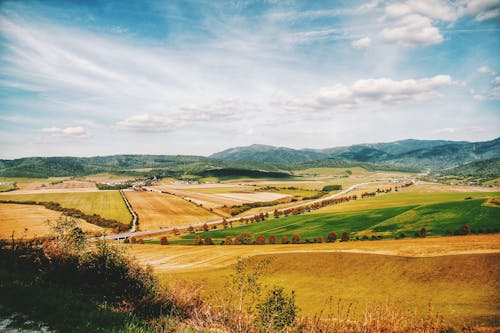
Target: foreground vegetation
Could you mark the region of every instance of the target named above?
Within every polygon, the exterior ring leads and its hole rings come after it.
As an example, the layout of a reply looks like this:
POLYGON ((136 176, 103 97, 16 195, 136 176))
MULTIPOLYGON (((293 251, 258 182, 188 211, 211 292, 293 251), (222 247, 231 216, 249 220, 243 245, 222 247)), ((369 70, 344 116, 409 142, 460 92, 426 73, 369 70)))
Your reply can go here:
POLYGON ((387 303, 367 309, 358 321, 349 314, 348 305, 337 303, 337 310, 325 319, 319 317, 302 317, 295 301, 295 293, 278 286, 266 286, 262 279, 272 263, 267 260, 250 262, 239 260, 232 275, 227 280, 217 296, 217 306, 203 300, 196 285, 185 282, 171 283, 169 289, 163 288, 150 270, 142 268, 132 261, 118 248, 101 241, 91 248, 85 244, 82 232, 71 219, 63 219, 54 225, 54 238, 42 244, 31 242, 1 242, 0 247, 0 283, 2 315, 15 318, 13 325, 17 327, 43 325, 60 332, 201 332, 217 330, 227 332, 408 332, 477 332, 494 330, 465 327, 455 329, 433 312, 422 315, 413 313, 402 306, 387 303))

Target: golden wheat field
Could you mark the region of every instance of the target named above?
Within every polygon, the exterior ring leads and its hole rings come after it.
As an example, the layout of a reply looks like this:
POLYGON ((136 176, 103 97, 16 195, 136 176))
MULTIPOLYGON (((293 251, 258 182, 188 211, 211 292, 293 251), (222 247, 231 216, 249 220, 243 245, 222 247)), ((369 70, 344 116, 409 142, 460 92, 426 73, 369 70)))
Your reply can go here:
POLYGON ((175 196, 167 194, 141 191, 123 191, 139 218, 139 229, 145 230, 185 225, 192 223, 197 223, 203 221, 218 220, 220 217, 201 207, 175 196))
MULTIPOLYGON (((35 205, 9 204, 0 204, 0 238, 9 238, 14 233, 14 238, 26 238, 50 236, 52 232, 47 221, 55 221, 63 215, 59 212, 53 211, 41 206, 35 205)), ((78 220, 78 226, 86 232, 97 233, 103 233, 106 229, 86 222, 82 220, 78 220)))

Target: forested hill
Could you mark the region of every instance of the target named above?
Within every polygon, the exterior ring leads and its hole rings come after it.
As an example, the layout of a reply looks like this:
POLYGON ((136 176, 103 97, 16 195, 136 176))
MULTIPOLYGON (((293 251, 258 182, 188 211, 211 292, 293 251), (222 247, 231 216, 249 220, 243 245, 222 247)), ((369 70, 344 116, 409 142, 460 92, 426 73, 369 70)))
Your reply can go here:
POLYGON ((281 163, 299 163, 330 159, 350 161, 388 164, 421 169, 435 169, 455 167, 478 160, 500 157, 500 137, 491 141, 477 142, 430 140, 416 140, 412 139, 386 143, 363 144, 323 149, 294 149, 282 147, 255 145, 228 149, 210 156, 218 159, 234 161, 281 163))

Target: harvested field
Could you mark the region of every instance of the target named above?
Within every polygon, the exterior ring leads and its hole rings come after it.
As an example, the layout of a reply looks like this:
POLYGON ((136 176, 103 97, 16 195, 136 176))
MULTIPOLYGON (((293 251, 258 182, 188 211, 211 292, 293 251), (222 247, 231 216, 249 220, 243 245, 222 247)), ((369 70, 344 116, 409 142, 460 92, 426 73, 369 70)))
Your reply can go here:
POLYGON ((118 191, 101 191, 97 192, 75 192, 53 193, 43 193, 37 192, 34 194, 20 194, 16 192, 0 193, 0 200, 10 200, 20 202, 25 201, 48 202, 50 201, 59 203, 62 207, 78 209, 85 213, 90 215, 97 214, 104 218, 110 219, 114 219, 124 224, 130 223, 131 219, 131 215, 127 208, 123 199, 118 191))
POLYGON ((267 254, 292 253, 340 252, 378 254, 407 257, 429 257, 466 254, 493 253, 500 253, 500 234, 492 235, 479 235, 444 237, 435 237, 414 239, 343 242, 315 244, 296 244, 256 245, 238 246, 234 245, 226 246, 207 246, 173 245, 165 246, 149 244, 145 245, 126 245, 132 255, 136 257, 142 263, 152 265, 156 272, 167 273, 185 272, 221 268, 235 263, 238 257, 249 257, 267 254))
POLYGON ((220 197, 225 199, 236 200, 240 201, 242 203, 265 202, 283 199, 290 196, 286 194, 275 193, 269 192, 254 192, 252 193, 226 193, 214 194, 214 196, 220 197))
MULTIPOLYGON (((58 219, 62 214, 59 212, 53 211, 41 206, 33 205, 11 204, 0 204, 0 238, 9 238, 14 231, 14 238, 31 238, 36 236, 41 237, 50 235, 50 228, 46 222, 47 220, 54 221, 58 219)), ((107 230, 98 226, 79 220, 78 224, 84 231, 100 233, 107 230)))
POLYGON ((184 225, 193 223, 220 219, 220 217, 203 208, 175 196, 161 193, 132 191, 123 191, 139 218, 139 226, 140 230, 145 230, 184 225))

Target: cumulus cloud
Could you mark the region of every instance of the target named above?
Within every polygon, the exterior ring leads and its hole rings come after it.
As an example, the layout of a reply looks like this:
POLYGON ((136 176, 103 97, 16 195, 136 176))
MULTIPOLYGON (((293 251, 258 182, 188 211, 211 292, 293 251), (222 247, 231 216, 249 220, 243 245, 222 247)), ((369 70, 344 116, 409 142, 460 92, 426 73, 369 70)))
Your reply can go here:
POLYGON ((158 114, 142 114, 129 117, 121 121, 116 124, 116 128, 120 130, 131 131, 135 132, 148 133, 152 133, 169 132, 175 129, 180 124, 170 117, 166 115, 158 114))
POLYGON ((427 17, 416 14, 412 14, 410 15, 405 15, 395 20, 391 27, 384 29, 378 34, 382 41, 389 43, 394 43, 409 47, 430 45, 442 43, 443 37, 440 32, 439 29, 433 26, 431 20, 427 17))
POLYGON ((481 21, 500 18, 500 0, 464 0, 453 2, 442 0, 409 0, 404 2, 390 2, 385 6, 383 20, 389 25, 378 34, 381 40, 388 43, 394 43, 406 46, 422 46, 438 44, 444 40, 442 35, 437 25, 440 21, 447 22, 453 22, 465 16, 474 16, 475 21, 481 21))
POLYGON ((460 2, 460 6, 458 9, 458 15, 473 15, 476 21, 483 21, 492 19, 496 19, 500 17, 500 0, 464 0, 460 2))
POLYGON ((49 136, 54 137, 58 137, 79 138, 84 138, 90 136, 87 132, 83 127, 79 126, 77 127, 68 127, 64 128, 54 127, 42 128, 42 132, 49 136))
POLYGON ((357 49, 365 49, 370 47, 371 45, 371 39, 368 37, 363 37, 363 38, 356 40, 351 43, 352 47, 356 48, 357 49))
POLYGON ((339 84, 329 87, 321 88, 318 93, 304 98, 293 98, 283 103, 283 107, 292 110, 299 110, 304 108, 316 110, 325 110, 337 107, 349 108, 353 108, 371 104, 380 104, 384 105, 417 102, 428 100, 440 96, 439 90, 447 86, 458 84, 448 75, 438 75, 430 78, 403 80, 399 81, 388 78, 366 79, 356 81, 350 86, 339 84))

